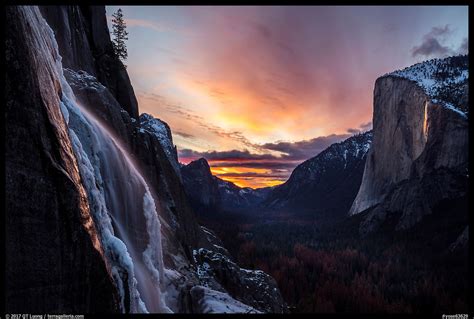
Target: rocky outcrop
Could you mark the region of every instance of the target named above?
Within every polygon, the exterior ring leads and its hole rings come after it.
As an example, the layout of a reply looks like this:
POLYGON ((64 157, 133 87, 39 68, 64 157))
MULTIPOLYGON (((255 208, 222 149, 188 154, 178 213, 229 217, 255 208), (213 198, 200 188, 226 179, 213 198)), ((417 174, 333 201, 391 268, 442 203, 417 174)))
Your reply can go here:
POLYGON ((209 217, 216 214, 221 214, 227 212, 237 212, 256 207, 259 203, 263 201, 269 192, 270 188, 253 189, 248 187, 244 188, 239 187, 232 182, 226 181, 212 175, 208 162, 203 158, 201 158, 181 167, 181 174, 183 178, 183 185, 193 207, 196 212, 200 215, 209 217))
POLYGON ((171 130, 167 123, 159 119, 155 118, 151 115, 146 113, 142 113, 139 118, 140 129, 139 129, 142 134, 145 131, 154 135, 159 142, 175 172, 181 179, 180 166, 178 161, 177 148, 173 143, 173 139, 172 135, 171 130))
POLYGON ((126 110, 132 118, 138 119, 138 104, 126 70, 121 61, 115 56, 107 25, 105 7, 101 6, 41 6, 40 9, 43 16, 55 33, 62 60, 63 67, 78 71, 82 70, 95 77, 107 88, 124 110, 126 110))
POLYGON ((211 250, 202 248, 194 251, 194 256, 198 269, 198 274, 201 284, 214 290, 224 292, 229 294, 234 298, 247 305, 262 312, 269 313, 284 313, 288 312, 287 306, 282 297, 275 281, 271 276, 260 270, 250 270, 241 268, 227 256, 211 250))
POLYGON ((6 124, 5 164, 6 172, 6 261, 6 311, 10 313, 22 313, 26 311, 32 313, 71 313, 118 312, 118 293, 108 271, 90 212, 89 205, 69 138, 66 125, 60 109, 60 87, 57 74, 53 74, 49 59, 44 56, 44 52, 51 52, 54 44, 41 37, 41 33, 49 30, 39 30, 38 16, 35 12, 36 8, 11 6, 6 8, 6 79, 5 86, 6 106, 5 110, 6 124))
POLYGON ((181 171, 183 179, 183 185, 192 204, 198 213, 204 213, 207 211, 213 211, 218 210, 219 198, 219 192, 217 182, 215 178, 211 173, 209 165, 205 159, 201 158, 192 162, 185 166, 181 167, 181 171))
POLYGON ((379 203, 383 200, 383 195, 387 194, 395 184, 408 178, 411 172, 411 163, 420 156, 426 143, 425 132, 423 128, 425 117, 425 106, 428 102, 428 98, 423 89, 404 79, 391 77, 377 79, 374 92, 373 145, 369 152, 365 171, 358 195, 351 208, 350 214, 354 214, 362 211, 379 203))
POLYGON ((168 256, 167 260, 172 263, 172 268, 176 269, 183 265, 174 264, 174 254, 182 254, 184 258, 188 259, 188 266, 192 259, 192 249, 196 247, 202 247, 208 245, 206 237, 202 232, 197 222, 195 214, 188 202, 186 194, 182 186, 180 178, 173 167, 160 141, 155 134, 143 129, 139 129, 133 144, 132 152, 136 157, 142 171, 151 185, 155 190, 160 211, 166 222, 165 227, 167 230, 165 236, 168 247, 165 251, 168 256))
POLYGON ((195 313, 212 313, 216 314, 229 313, 236 313, 251 314, 260 313, 259 311, 233 298, 228 294, 202 286, 196 285, 190 291, 190 295, 192 299, 192 308, 195 313))
POLYGON ((274 279, 263 271, 257 270, 250 270, 241 268, 234 262, 226 249, 222 247, 222 243, 211 230, 202 227, 207 236, 208 241, 213 245, 209 248, 200 248, 193 251, 193 258, 196 264, 198 277, 200 284, 210 289, 230 294, 234 298, 247 305, 262 312, 269 313, 284 313, 288 312, 288 308, 282 297, 274 279))
POLYGON ((333 144, 316 156, 302 163, 295 168, 287 182, 272 189, 262 205, 265 209, 276 210, 310 210, 312 215, 327 215, 333 217, 342 217, 346 215, 358 191, 361 181, 366 157, 372 142, 372 130, 351 137, 341 142, 333 144))
POLYGON ((467 95, 467 74, 462 70, 468 65, 455 60, 456 68, 440 67, 446 64, 455 63, 449 58, 443 63, 438 61, 435 65, 445 71, 442 82, 438 81, 438 72, 431 62, 424 67, 419 65, 381 77, 375 82, 374 97, 373 130, 374 137, 372 147, 368 154, 361 186, 350 210, 350 214, 357 214, 370 209, 367 217, 361 226, 361 232, 366 233, 374 230, 384 221, 387 214, 397 212, 400 216, 396 229, 407 229, 421 220, 423 216, 431 213, 431 209, 441 200, 452 199, 464 196, 467 192, 468 170, 468 121, 462 96, 467 95), (443 85, 444 81, 454 87, 453 95, 449 95, 447 90, 443 85), (453 104, 453 96, 457 96, 461 99, 458 104, 453 104), (449 96, 449 102, 441 98, 442 96, 449 96))
POLYGON ((125 111, 107 87, 100 83, 98 79, 85 71, 75 71, 64 67, 64 76, 72 89, 78 102, 97 117, 102 123, 107 126, 109 130, 113 131, 120 140, 127 145, 131 145, 132 141, 133 133, 137 128, 138 122, 125 111))

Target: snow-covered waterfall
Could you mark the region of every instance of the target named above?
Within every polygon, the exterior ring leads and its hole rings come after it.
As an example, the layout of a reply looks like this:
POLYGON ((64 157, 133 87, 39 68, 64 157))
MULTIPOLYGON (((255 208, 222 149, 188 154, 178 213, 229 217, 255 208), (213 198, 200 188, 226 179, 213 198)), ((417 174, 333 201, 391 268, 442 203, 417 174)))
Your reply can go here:
POLYGON ((77 103, 75 96, 64 76, 57 44, 53 32, 42 17, 37 7, 23 7, 26 19, 33 27, 34 32, 31 36, 34 40, 38 53, 48 57, 48 67, 60 84, 62 94, 60 98, 61 110, 69 129, 69 134, 78 163, 81 177, 88 196, 91 211, 110 271, 120 292, 122 311, 139 312, 172 312, 165 304, 164 295, 161 290, 164 284, 164 270, 161 240, 161 227, 156 208, 155 202, 149 187, 125 149, 120 143, 93 114, 77 103))

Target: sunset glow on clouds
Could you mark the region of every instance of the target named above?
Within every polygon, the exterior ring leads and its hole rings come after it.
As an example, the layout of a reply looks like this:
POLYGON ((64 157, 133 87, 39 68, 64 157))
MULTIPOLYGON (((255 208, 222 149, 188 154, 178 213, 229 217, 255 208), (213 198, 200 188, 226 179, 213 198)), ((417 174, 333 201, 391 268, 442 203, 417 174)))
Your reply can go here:
MULTIPOLYGON (((315 155, 331 144, 345 138, 358 131, 369 129, 372 115, 372 97, 374 81, 380 75, 429 58, 465 51, 467 42, 467 7, 200 7, 122 7, 129 31, 127 67, 139 102, 140 113, 149 113, 167 122, 170 126, 183 164, 203 156, 208 160, 214 174, 243 186, 262 187, 284 182, 297 164, 315 155)), ((106 8, 109 16, 119 7, 111 6, 106 8)))

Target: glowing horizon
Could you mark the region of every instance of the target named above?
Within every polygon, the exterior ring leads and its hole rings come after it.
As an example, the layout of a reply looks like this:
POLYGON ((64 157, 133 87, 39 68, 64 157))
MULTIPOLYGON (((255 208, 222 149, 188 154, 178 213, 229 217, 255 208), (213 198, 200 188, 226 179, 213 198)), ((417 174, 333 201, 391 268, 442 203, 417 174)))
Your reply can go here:
MULTIPOLYGON (((286 181, 296 165, 314 156, 331 144, 371 127, 373 88, 376 78, 386 73, 431 58, 462 53, 467 50, 468 24, 468 6, 409 6, 371 7, 329 6, 296 7, 168 6, 145 7, 141 6, 121 6, 129 32, 127 68, 138 100, 140 113, 148 113, 167 122, 171 128, 180 159, 205 157, 217 176, 243 186, 261 187, 286 181), (233 176, 217 173, 225 165, 236 172, 244 167, 248 170, 233 176)), ((119 6, 107 6, 109 17, 119 6)))

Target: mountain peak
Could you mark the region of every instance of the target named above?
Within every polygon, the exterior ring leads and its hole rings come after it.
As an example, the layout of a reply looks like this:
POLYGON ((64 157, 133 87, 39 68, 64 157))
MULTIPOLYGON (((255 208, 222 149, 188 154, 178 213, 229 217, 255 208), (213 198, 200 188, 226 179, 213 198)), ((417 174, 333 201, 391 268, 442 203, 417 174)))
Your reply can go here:
POLYGON ((372 144, 372 130, 354 135, 343 141, 333 144, 317 155, 307 160, 295 168, 290 177, 285 183, 272 189, 262 205, 266 208, 274 209, 291 208, 309 208, 320 214, 330 214, 338 219, 348 211, 357 192, 362 176, 367 154, 372 144))
POLYGON ((204 158, 200 158, 198 159, 193 161, 186 165, 188 167, 192 169, 204 170, 209 172, 209 174, 211 174, 210 169, 210 167, 206 159, 204 158))
POLYGON ((461 55, 438 59, 433 59, 418 63, 400 70, 389 73, 383 76, 392 76, 404 78, 413 81, 424 90, 427 95, 431 98, 434 103, 438 103, 455 111, 467 114, 469 109, 468 104, 467 97, 469 74, 469 59, 468 55, 461 55))

